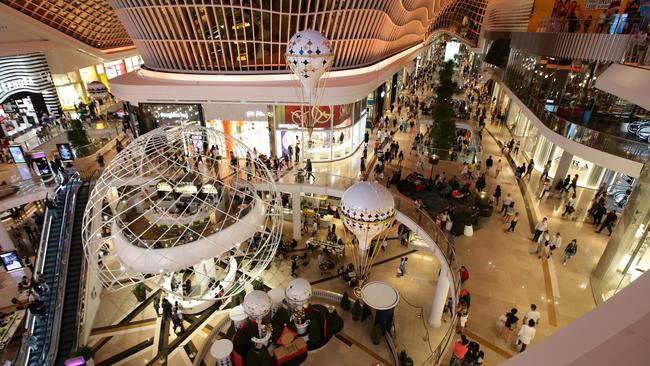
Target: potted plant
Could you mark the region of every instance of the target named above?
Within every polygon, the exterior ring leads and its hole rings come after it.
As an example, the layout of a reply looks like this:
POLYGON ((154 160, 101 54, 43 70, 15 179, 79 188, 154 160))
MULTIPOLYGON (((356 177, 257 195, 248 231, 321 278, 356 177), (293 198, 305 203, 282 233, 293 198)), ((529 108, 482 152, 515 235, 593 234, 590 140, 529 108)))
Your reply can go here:
POLYGON ((452 231, 455 235, 459 235, 464 234, 467 236, 473 236, 472 219, 473 217, 471 211, 465 208, 462 208, 455 211, 453 215, 452 221, 453 221, 452 231))
POLYGON ((355 300, 352 310, 353 321, 359 321, 360 319, 362 308, 359 299, 355 300))
POLYGON ((257 279, 251 282, 254 290, 266 291, 265 290, 265 284, 262 279, 257 279))
POLYGON ((83 358, 86 363, 86 365, 93 366, 94 364, 94 352, 91 347, 90 347, 86 345, 81 345, 74 353, 75 357, 83 357, 83 358))
POLYGON ((343 296, 342 297, 340 305, 344 310, 349 311, 351 306, 351 305, 347 292, 344 292, 343 296))
POLYGON ((141 302, 146 300, 146 288, 144 284, 142 283, 137 283, 132 290, 132 292, 136 298, 138 302, 141 302))
POLYGON ((375 345, 379 345, 381 339, 382 333, 380 328, 379 325, 375 325, 372 330, 370 335, 371 337, 372 343, 375 345))

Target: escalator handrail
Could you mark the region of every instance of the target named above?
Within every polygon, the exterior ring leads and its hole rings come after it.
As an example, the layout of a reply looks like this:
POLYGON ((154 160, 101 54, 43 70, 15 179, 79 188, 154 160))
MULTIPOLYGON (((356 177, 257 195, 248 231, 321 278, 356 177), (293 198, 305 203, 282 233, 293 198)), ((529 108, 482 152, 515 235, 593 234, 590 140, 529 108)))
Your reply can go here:
MULTIPOLYGON (((80 272, 80 278, 77 301, 77 311, 79 315, 76 319, 75 327, 78 337, 73 345, 72 349, 77 349, 79 346, 79 336, 82 325, 83 326, 85 319, 84 299, 86 287, 86 280, 90 276, 86 273, 88 269, 85 254, 82 258, 80 272)), ((83 218, 82 216, 80 220, 75 220, 75 224, 83 225, 83 218)), ((88 184, 88 199, 91 189, 92 185, 89 183, 83 183, 84 184, 88 184)), ((80 214, 83 216, 84 211, 80 214)))
POLYGON ((60 259, 58 262, 60 270, 56 272, 54 285, 56 290, 54 313, 50 318, 53 324, 48 324, 49 336, 49 348, 45 363, 47 365, 53 365, 57 355, 59 340, 60 329, 67 277, 68 263, 69 259, 72 228, 74 221, 74 216, 77 193, 78 193, 79 185, 73 179, 70 184, 70 190, 72 193, 71 199, 67 200, 64 210, 64 219, 62 226, 59 251, 60 255, 60 259))
MULTIPOLYGON (((43 225, 39 245, 39 249, 36 258, 35 267, 37 271, 42 273, 45 262, 45 257, 47 249, 47 245, 50 235, 50 230, 53 217, 51 210, 46 207, 44 215, 43 225)), ((18 356, 14 361, 14 365, 25 365, 31 352, 27 347, 24 341, 21 345, 18 356)), ((25 328, 29 330, 31 335, 33 331, 35 323, 35 318, 30 312, 26 310, 25 323, 25 328)), ((55 197, 59 190, 59 187, 55 192, 55 197)))

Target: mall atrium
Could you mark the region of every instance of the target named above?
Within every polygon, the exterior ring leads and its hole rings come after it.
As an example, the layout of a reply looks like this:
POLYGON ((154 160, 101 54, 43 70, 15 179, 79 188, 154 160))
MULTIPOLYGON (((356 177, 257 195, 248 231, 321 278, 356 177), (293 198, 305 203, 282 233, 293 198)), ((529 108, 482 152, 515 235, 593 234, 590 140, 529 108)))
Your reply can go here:
POLYGON ((295 366, 481 366, 569 366, 650 365, 650 221, 650 0, 0 0, 0 360, 3 366, 154 366, 295 366))

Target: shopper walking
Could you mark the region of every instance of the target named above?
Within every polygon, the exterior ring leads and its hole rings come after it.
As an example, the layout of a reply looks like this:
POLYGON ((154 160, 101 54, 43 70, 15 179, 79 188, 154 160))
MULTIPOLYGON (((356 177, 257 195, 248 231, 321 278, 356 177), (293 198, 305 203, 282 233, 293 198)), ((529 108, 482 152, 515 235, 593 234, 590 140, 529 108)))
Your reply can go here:
POLYGON ((519 218, 519 212, 516 212, 513 218, 511 219, 510 224, 506 231, 507 232, 514 232, 514 230, 518 222, 519 218))
POLYGON ((541 194, 538 198, 543 199, 546 193, 550 192, 551 188, 551 183, 550 179, 546 178, 543 185, 543 189, 541 194))
POLYGON ((503 168, 503 164, 501 160, 502 159, 499 159, 496 164, 495 171, 495 178, 499 178, 498 177, 503 168))
POLYGON ((549 240, 547 258, 548 260, 555 250, 560 248, 561 246, 562 240, 561 236, 559 232, 557 232, 555 236, 549 240))
POLYGON ((609 232, 608 236, 611 236, 612 231, 612 227, 616 221, 617 219, 617 215, 615 211, 611 210, 607 215, 602 223, 600 227, 597 231, 597 233, 600 233, 606 227, 609 232))
POLYGON ((540 234, 537 240, 537 248, 535 253, 537 254, 540 260, 545 251, 545 248, 549 245, 550 237, 548 230, 547 230, 540 234))
POLYGON ((566 216, 564 215, 569 216, 575 211, 575 207, 576 193, 573 193, 571 197, 569 197, 565 203, 565 209, 561 216, 563 217, 566 216))
POLYGON ((562 264, 565 265, 571 257, 573 257, 577 252, 578 247, 577 244, 577 240, 573 239, 567 246, 564 251, 564 255, 562 264))
MULTIPOLYGON (((573 191, 574 195, 576 192, 577 186, 577 182, 579 178, 578 174, 575 174, 569 186, 573 191)), ((568 189, 567 190, 568 192, 568 189)))
POLYGON ((501 194, 502 194, 500 185, 497 185, 495 189, 494 195, 496 205, 498 205, 501 194))
POLYGON ((468 351, 468 346, 469 342, 465 335, 461 334, 461 338, 455 342, 453 350, 452 357, 449 363, 449 366, 462 366, 464 362, 464 358, 468 351))
POLYGON ((534 320, 530 319, 527 324, 522 326, 518 333, 518 338, 517 343, 520 347, 520 352, 523 352, 526 348, 532 341, 536 333, 535 324, 534 320))
POLYGON ((315 180, 315 175, 314 177, 312 163, 310 159, 307 159, 305 169, 306 173, 306 177, 308 180, 310 176, 313 180, 315 180))
POLYGON ((548 230, 548 220, 545 216, 543 219, 536 224, 535 229, 534 235, 532 239, 533 243, 534 242, 538 241, 540 235, 544 232, 548 230))
POLYGON ((543 171, 540 177, 540 181, 541 181, 548 178, 548 175, 550 170, 551 164, 551 160, 548 160, 543 169, 543 171))
POLYGON ((492 156, 491 155, 486 159, 485 163, 486 169, 486 175, 489 175, 491 169, 494 163, 493 160, 492 156))
POLYGON ((507 193, 506 196, 503 201, 502 207, 500 211, 503 215, 505 218, 507 208, 512 202, 513 204, 513 200, 510 193, 507 193))
POLYGON ((516 327, 517 323, 519 319, 516 315, 519 309, 513 308, 505 314, 505 320, 503 316, 501 318, 503 321, 503 325, 500 330, 499 336, 508 343, 510 337, 512 332, 516 327))
POLYGON ((523 323, 527 325, 528 321, 533 320, 537 326, 538 325, 541 318, 541 315, 538 310, 537 312, 537 308, 536 304, 531 304, 530 306, 530 310, 529 310, 524 314, 523 323))

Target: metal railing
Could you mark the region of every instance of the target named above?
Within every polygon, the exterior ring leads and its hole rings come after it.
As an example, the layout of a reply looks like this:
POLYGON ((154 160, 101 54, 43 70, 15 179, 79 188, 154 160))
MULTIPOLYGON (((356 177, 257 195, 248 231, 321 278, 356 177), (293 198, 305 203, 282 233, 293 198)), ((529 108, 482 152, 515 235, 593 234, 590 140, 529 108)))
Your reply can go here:
POLYGON ((617 156, 642 163, 645 163, 650 157, 650 145, 644 142, 630 140, 586 127, 566 120, 551 112, 545 110, 543 105, 534 97, 529 95, 521 95, 522 92, 517 93, 517 87, 513 91, 520 99, 540 120, 545 126, 567 139, 598 150, 617 156))
POLYGON ((537 22, 536 32, 561 33, 589 33, 612 34, 632 34, 638 31, 644 31, 648 21, 642 17, 624 17, 619 14, 616 17, 610 14, 610 16, 594 18, 573 18, 575 19, 552 17, 542 18, 537 22))

